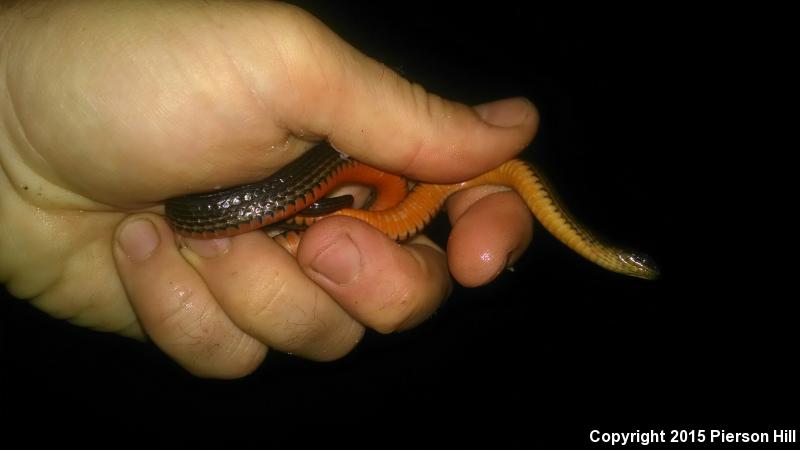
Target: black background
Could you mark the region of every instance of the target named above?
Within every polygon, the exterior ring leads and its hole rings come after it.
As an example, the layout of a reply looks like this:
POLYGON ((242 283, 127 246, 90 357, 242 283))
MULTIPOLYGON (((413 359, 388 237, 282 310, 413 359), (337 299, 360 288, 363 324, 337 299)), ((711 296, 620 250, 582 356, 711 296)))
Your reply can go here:
POLYGON ((273 353, 256 373, 239 381, 194 379, 149 345, 68 325, 46 317, 17 299, 0 301, 0 398, 2 409, 31 424, 79 424, 90 435, 98 417, 114 418, 126 438, 153 430, 177 430, 184 440, 226 435, 232 444, 290 442, 300 445, 313 435, 359 445, 458 443, 547 448, 588 447, 588 431, 723 428, 733 431, 771 431, 773 425, 796 424, 798 371, 789 365, 797 359, 791 297, 779 286, 783 273, 749 220, 770 207, 753 203, 750 171, 733 172, 731 162, 758 152, 740 137, 742 124, 732 119, 745 86, 731 80, 748 64, 737 57, 747 41, 748 21, 731 27, 725 11, 704 12, 664 7, 559 10, 504 1, 476 4, 409 2, 380 6, 356 3, 300 3, 358 48, 440 95, 471 104, 519 94, 536 102, 542 116, 541 131, 524 156, 541 166, 575 215, 607 237, 650 253, 664 270, 661 281, 647 282, 609 274, 579 258, 537 227, 531 248, 515 267, 486 288, 458 289, 433 318, 415 330, 390 336, 369 334, 353 353, 338 362, 321 364, 273 353))

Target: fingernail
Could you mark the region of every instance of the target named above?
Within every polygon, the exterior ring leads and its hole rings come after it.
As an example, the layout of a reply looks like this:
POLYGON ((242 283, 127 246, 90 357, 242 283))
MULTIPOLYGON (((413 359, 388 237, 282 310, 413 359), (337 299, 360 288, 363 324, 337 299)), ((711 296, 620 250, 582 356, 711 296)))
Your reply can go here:
POLYGON ((343 285, 352 282, 357 276, 361 268, 361 256, 359 251, 355 244, 349 236, 344 235, 319 253, 310 264, 311 269, 332 282, 336 284, 343 285))
POLYGON ((523 123, 530 113, 533 104, 527 99, 523 97, 512 97, 514 98, 505 99, 478 105, 473 107, 484 122, 497 127, 509 128, 517 126, 523 123))
POLYGON ((515 272, 514 263, 516 262, 517 258, 515 255, 515 251, 512 251, 508 253, 504 266, 504 269, 510 272, 515 272))
POLYGON ((125 224, 118 236, 118 243, 125 254, 131 259, 138 262, 144 261, 152 255, 159 244, 160 240, 158 233, 153 223, 148 220, 143 219, 139 219, 125 224))
POLYGON ((203 258, 213 258, 219 256, 228 252, 231 245, 230 238, 225 237, 212 239, 196 239, 185 237, 179 237, 181 244, 203 258))

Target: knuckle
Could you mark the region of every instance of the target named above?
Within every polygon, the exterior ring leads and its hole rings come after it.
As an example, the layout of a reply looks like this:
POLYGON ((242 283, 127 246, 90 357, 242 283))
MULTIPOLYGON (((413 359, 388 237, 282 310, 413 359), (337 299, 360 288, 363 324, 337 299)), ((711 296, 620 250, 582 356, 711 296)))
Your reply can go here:
POLYGON ((186 286, 170 283, 169 292, 162 295, 160 299, 163 305, 172 305, 162 311, 155 321, 146 327, 159 345, 190 373, 201 377, 234 378, 245 376, 256 369, 266 354, 266 348, 256 340, 232 326, 222 312, 210 307, 211 303, 197 299, 195 293, 186 286))
POLYGON ((268 349, 248 335, 241 333, 238 339, 234 338, 223 341, 225 344, 208 345, 204 347, 204 351, 195 354, 193 360, 184 366, 188 371, 197 376, 230 379, 244 377, 254 372, 263 361, 267 353, 268 349))
POLYGON ((245 310, 239 314, 243 327, 254 335, 260 337, 274 347, 283 351, 296 352, 321 341, 330 333, 322 315, 320 303, 324 301, 323 294, 313 286, 301 287, 291 282, 285 277, 277 275, 263 277, 257 289, 253 290, 243 302, 245 310))
POLYGON ((286 279, 277 274, 269 274, 242 285, 248 286, 248 290, 244 291, 239 302, 243 311, 241 315, 245 318, 251 318, 253 322, 257 323, 271 320, 276 315, 276 311, 280 306, 287 294, 288 288, 286 279))
POLYGON ((176 343, 197 345, 203 343, 213 331, 212 314, 208 311, 207 302, 196 301, 194 290, 183 284, 170 281, 164 292, 157 296, 156 300, 153 304, 159 305, 160 311, 144 324, 151 334, 162 336, 169 336, 176 343))

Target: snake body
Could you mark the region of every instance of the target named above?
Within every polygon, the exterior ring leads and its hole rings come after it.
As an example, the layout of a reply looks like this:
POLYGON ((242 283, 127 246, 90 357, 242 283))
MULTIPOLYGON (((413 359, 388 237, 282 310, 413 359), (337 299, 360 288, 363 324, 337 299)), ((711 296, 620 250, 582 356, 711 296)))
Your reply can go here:
POLYGON ((648 279, 658 278, 658 269, 649 258, 642 254, 607 244, 573 219, 554 197, 533 165, 518 159, 511 160, 491 171, 464 182, 452 184, 438 184, 418 183, 407 193, 407 182, 404 178, 375 169, 352 159, 345 158, 325 143, 313 148, 296 160, 266 179, 258 182, 202 194, 191 194, 166 201, 166 216, 170 224, 179 234, 199 238, 210 238, 235 235, 265 226, 285 222, 306 226, 320 218, 302 214, 303 210, 314 205, 335 187, 349 182, 370 185, 375 188, 375 198, 369 209, 342 208, 329 213, 357 218, 379 229, 393 239, 400 241, 408 239, 422 230, 440 210, 450 195, 461 190, 482 185, 502 185, 513 189, 521 196, 536 219, 555 237, 578 254, 608 270, 626 275, 648 279))

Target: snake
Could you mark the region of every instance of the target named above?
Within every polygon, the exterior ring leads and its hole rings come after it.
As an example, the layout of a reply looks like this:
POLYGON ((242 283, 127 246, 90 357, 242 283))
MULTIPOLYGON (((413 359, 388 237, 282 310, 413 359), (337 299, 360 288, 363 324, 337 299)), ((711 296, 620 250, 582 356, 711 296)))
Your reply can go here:
POLYGON ((550 234, 581 256, 603 268, 616 273, 644 279, 658 279, 660 269, 646 254, 609 244, 573 218, 558 200, 540 172, 532 163, 519 159, 511 159, 492 170, 469 180, 454 184, 413 183, 401 176, 382 171, 339 153, 330 144, 322 142, 262 181, 208 192, 184 195, 165 201, 165 216, 171 227, 180 235, 200 239, 208 239, 232 236, 267 226, 283 226, 290 229, 304 228, 331 215, 347 216, 361 220, 378 229, 395 241, 405 241, 422 231, 443 207, 449 196, 462 190, 484 185, 500 185, 514 190, 523 200, 535 218, 550 234), (352 196, 325 198, 332 190, 345 184, 361 184, 373 188, 373 198, 368 208, 352 208, 352 196))

